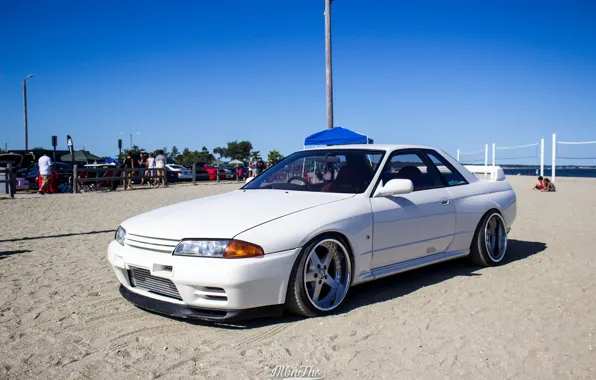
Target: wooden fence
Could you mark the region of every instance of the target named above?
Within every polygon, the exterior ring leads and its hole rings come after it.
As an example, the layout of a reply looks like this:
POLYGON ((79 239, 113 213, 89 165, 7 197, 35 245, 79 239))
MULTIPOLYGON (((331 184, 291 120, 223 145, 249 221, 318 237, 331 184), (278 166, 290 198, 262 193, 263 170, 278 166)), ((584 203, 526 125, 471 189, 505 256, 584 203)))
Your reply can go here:
POLYGON ((0 184, 3 184, 6 190, 5 190, 10 196, 10 198, 14 198, 16 190, 16 171, 12 163, 7 163, 6 167, 0 167, 0 173, 4 179, 0 179, 0 184))

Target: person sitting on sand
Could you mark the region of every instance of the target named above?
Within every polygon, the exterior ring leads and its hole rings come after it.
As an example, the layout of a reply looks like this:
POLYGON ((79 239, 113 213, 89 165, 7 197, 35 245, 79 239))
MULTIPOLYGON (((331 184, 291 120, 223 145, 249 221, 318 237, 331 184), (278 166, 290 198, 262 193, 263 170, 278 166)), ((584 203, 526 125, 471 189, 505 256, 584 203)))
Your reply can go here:
POLYGON ((544 184, 544 189, 540 191, 545 192, 556 192, 556 188, 554 184, 547 178, 545 178, 543 182, 544 184))
POLYGON ((536 179, 538 179, 538 183, 533 186, 532 189, 533 190, 539 190, 543 191, 545 188, 544 180, 542 176, 540 176, 536 179))

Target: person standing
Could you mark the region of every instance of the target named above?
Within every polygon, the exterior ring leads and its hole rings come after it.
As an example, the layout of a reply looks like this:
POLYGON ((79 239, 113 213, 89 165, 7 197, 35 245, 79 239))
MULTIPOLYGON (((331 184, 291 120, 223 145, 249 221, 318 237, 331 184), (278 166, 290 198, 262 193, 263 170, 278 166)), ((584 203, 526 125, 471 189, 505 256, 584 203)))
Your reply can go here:
POLYGON ((259 158, 256 164, 256 176, 260 175, 265 169, 265 164, 262 158, 259 158))
POLYGON ((249 158, 248 167, 248 177, 253 177, 255 176, 253 171, 254 165, 254 161, 253 157, 251 157, 249 158))
POLYGON ((151 185, 154 185, 156 181, 155 180, 154 175, 155 177, 155 159, 152 154, 149 154, 147 158, 147 166, 148 170, 149 182, 151 185))
POLYGON ((163 187, 167 187, 167 175, 166 170, 167 158, 163 155, 163 151, 162 150, 158 150, 157 152, 157 156, 155 158, 155 165, 157 169, 157 175, 161 177, 157 180, 161 182, 165 186, 163 187))
POLYGON ((145 182, 146 170, 144 170, 147 166, 147 153, 141 152, 140 155, 138 162, 138 166, 140 170, 139 175, 141 178, 140 184, 144 186, 145 182))
POLYGON ((132 170, 130 170, 135 168, 135 161, 132 157, 130 153, 129 153, 125 159, 124 162, 125 178, 126 176, 127 186, 124 188, 130 188, 131 184, 131 178, 133 174, 132 170))
POLYGON ((47 191, 49 192, 49 187, 51 174, 53 165, 52 161, 48 155, 47 151, 44 151, 43 155, 38 159, 39 174, 41 178, 41 185, 38 193, 43 194, 47 191))

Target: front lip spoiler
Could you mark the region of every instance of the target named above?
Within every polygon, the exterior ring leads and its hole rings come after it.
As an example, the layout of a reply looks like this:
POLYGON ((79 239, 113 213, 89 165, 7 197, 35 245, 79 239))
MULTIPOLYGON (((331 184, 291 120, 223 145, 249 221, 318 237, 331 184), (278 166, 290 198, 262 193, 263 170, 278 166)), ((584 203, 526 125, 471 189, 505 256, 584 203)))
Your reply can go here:
POLYGON ((234 322, 252 319, 270 317, 278 317, 282 315, 283 311, 283 304, 265 306, 261 307, 237 310, 216 309, 204 308, 194 308, 155 299, 134 293, 122 285, 119 288, 121 294, 125 299, 141 309, 172 317, 187 319, 201 320, 213 322, 234 322))

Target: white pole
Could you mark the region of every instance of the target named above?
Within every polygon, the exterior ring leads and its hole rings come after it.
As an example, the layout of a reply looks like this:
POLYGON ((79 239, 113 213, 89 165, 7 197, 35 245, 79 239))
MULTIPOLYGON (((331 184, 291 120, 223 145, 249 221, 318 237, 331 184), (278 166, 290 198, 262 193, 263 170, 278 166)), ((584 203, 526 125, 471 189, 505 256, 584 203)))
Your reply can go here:
MULTIPOLYGON (((485 144, 485 169, 487 169, 488 165, 488 144, 485 144)), ((487 176, 487 170, 485 170, 485 176, 487 176)))
POLYGON ((556 162, 556 135, 557 134, 553 133, 552 138, 552 178, 552 182, 555 182, 556 162))
POLYGON ((492 166, 494 167, 496 163, 496 145, 494 142, 492 145, 492 166))
POLYGON ((540 165, 540 176, 544 176, 544 138, 542 138, 541 141, 541 148, 540 165))
POLYGON ((457 149, 457 161, 460 162, 460 149, 457 149))

